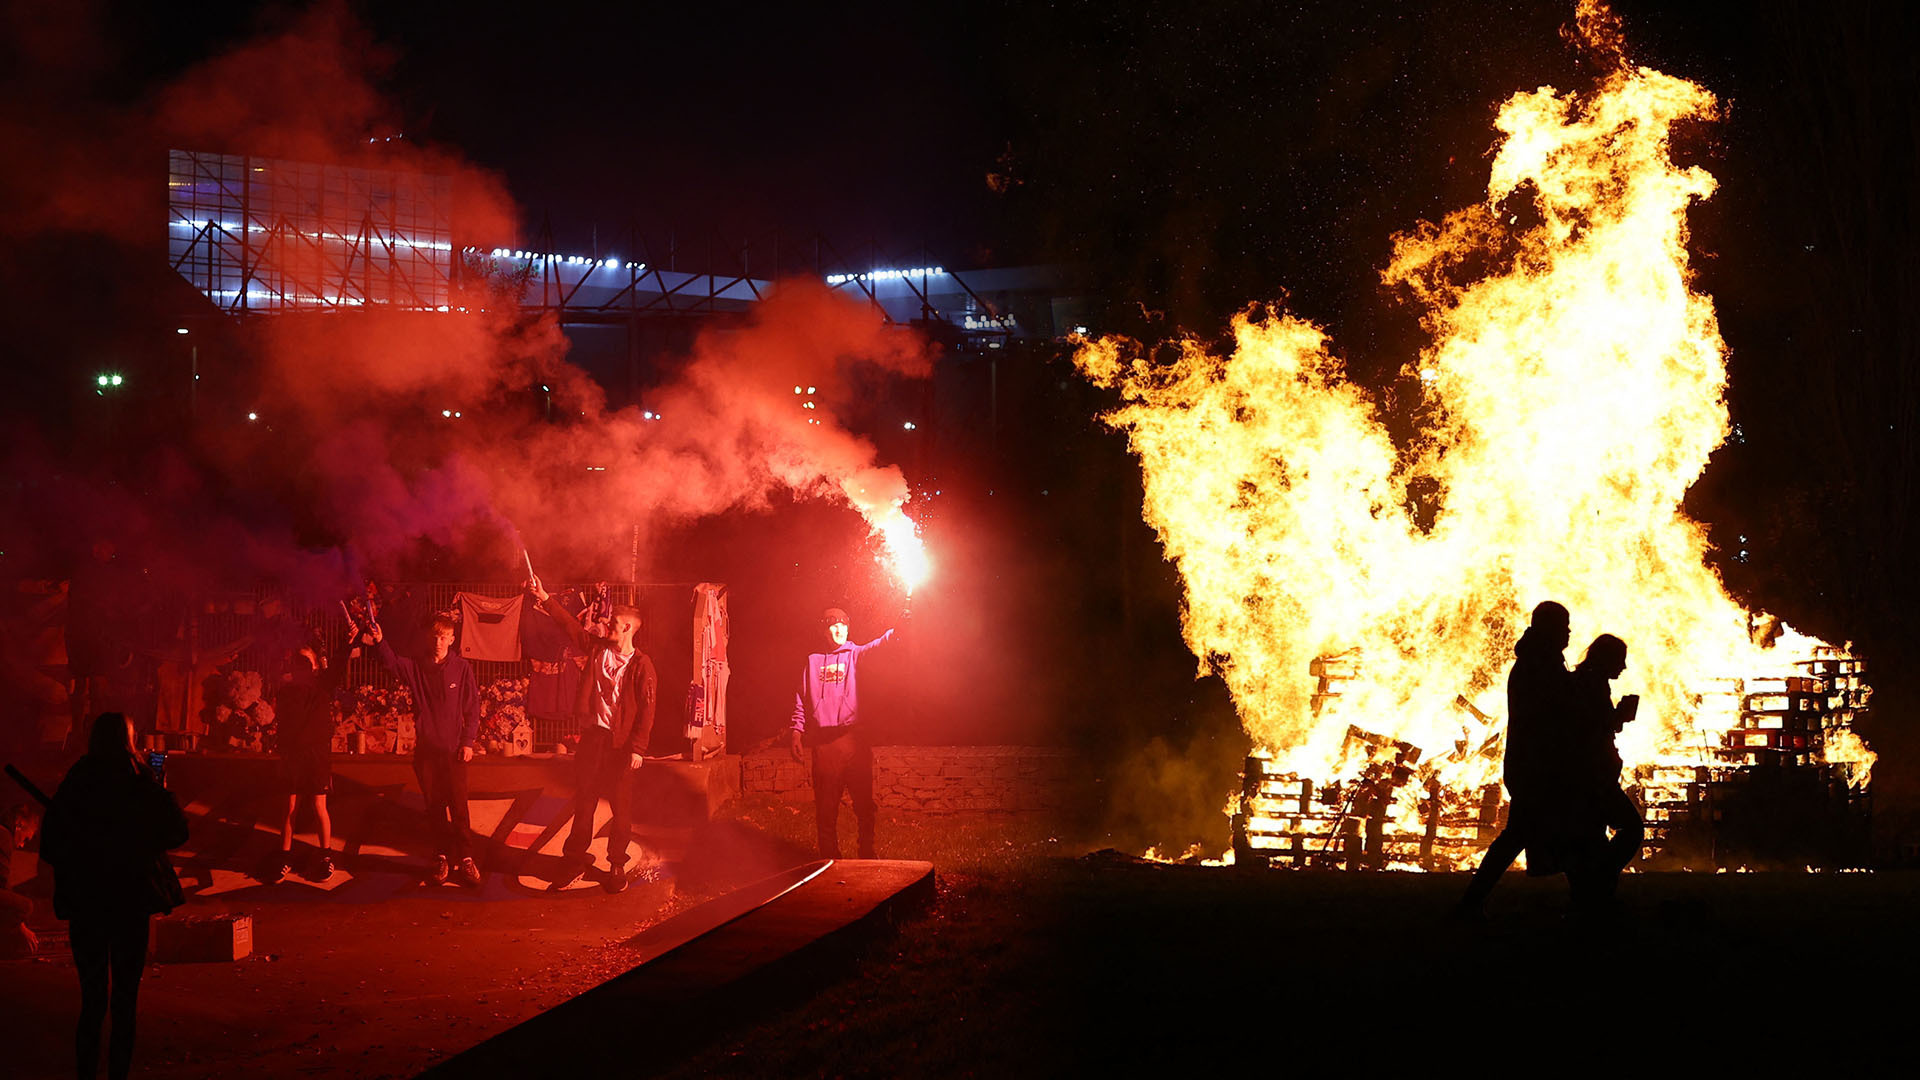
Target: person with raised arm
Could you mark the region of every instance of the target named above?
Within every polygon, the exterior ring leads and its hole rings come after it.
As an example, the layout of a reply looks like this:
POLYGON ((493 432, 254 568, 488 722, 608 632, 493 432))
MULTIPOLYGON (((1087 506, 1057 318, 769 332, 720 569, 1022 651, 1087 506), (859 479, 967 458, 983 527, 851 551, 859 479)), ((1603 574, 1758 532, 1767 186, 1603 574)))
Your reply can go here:
POLYGON ((572 710, 581 735, 577 758, 573 823, 562 850, 564 867, 550 885, 555 890, 567 889, 595 865, 588 848, 593 837, 595 812, 602 797, 609 803, 612 817, 607 846, 609 869, 602 886, 610 893, 622 892, 628 885, 627 851, 631 837, 630 790, 634 774, 642 767, 655 715, 658 679, 651 659, 636 647, 635 638, 642 626, 641 612, 632 605, 614 604, 608 635, 590 633, 544 589, 538 576, 531 576, 525 586, 587 661, 572 710))
POLYGON ((479 690, 469 661, 453 652, 455 630, 452 618, 441 614, 433 619, 433 653, 418 659, 396 655, 376 623, 368 634, 379 660, 402 681, 412 697, 416 721, 416 742, 413 763, 438 849, 426 879, 432 885, 444 884, 455 871, 462 886, 479 887, 483 878, 472 856, 466 765, 471 761, 479 723, 479 690))
POLYGON ((310 880, 325 881, 335 872, 331 857, 331 820, 327 801, 331 788, 332 706, 348 669, 347 659, 356 654, 354 643, 355 627, 349 626, 346 640, 331 651, 319 636, 312 637, 292 652, 274 703, 282 783, 288 797, 282 826, 279 862, 269 881, 277 884, 293 873, 293 845, 298 803, 305 798, 312 807, 316 820, 317 851, 307 868, 310 880))
POLYGON ((826 649, 806 656, 790 722, 789 747, 794 760, 803 761, 802 747, 812 748, 811 781, 814 795, 818 849, 822 858, 839 858, 837 821, 843 791, 852 803, 856 823, 859 858, 875 858, 875 808, 870 731, 860 723, 857 674, 860 659, 870 650, 895 642, 898 633, 892 629, 861 645, 849 642, 849 619, 844 609, 827 608, 822 615, 826 649))

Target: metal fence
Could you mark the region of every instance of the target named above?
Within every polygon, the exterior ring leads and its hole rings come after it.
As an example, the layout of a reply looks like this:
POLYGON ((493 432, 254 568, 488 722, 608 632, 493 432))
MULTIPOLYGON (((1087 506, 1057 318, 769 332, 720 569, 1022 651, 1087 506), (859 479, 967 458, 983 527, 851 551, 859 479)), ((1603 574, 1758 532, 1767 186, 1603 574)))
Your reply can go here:
MULTIPOLYGON (((260 672, 273 679, 285 661, 288 649, 312 631, 331 643, 340 641, 346 632, 346 617, 338 603, 321 606, 298 605, 277 593, 265 590, 206 598, 189 619, 187 631, 197 656, 210 657, 233 651, 233 657, 220 668, 260 672)), ((686 687, 693 677, 692 634, 693 584, 607 583, 611 603, 633 605, 641 611, 643 622, 635 643, 655 664, 659 690, 654 730, 657 748, 679 738, 686 687)), ((460 593, 503 599, 523 593, 519 583, 481 582, 376 582, 381 601, 380 622, 385 639, 399 654, 423 654, 430 650, 429 622, 435 615, 454 611, 460 593)), ((400 682, 368 650, 350 662, 347 686, 396 689, 400 682)), ((469 661, 481 686, 505 679, 525 678, 533 672, 530 659, 515 661, 469 661)), ((577 730, 570 717, 532 717, 535 743, 552 743, 577 730)), ((579 592, 591 602, 599 585, 580 583, 549 587, 556 598, 579 592)), ((546 618, 533 608, 530 596, 525 618, 546 618)))

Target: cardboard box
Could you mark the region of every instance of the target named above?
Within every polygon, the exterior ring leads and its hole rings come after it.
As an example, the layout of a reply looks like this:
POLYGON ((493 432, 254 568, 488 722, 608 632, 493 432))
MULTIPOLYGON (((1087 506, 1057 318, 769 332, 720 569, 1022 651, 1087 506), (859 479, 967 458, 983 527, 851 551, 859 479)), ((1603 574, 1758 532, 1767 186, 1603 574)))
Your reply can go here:
POLYGON ((153 956, 160 963, 235 961, 251 954, 253 946, 251 916, 244 914, 222 914, 207 916, 166 916, 153 920, 153 956))

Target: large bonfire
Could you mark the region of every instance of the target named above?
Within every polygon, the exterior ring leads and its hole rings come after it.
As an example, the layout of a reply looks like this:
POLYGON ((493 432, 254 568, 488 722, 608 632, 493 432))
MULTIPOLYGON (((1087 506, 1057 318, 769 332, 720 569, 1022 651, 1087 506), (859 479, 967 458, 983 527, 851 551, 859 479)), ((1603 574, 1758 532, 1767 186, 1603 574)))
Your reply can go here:
MULTIPOLYGON (((1235 318, 1229 356, 1186 340, 1170 362, 1152 363, 1136 343, 1109 338, 1086 345, 1075 359, 1083 373, 1125 400, 1106 420, 1126 432, 1144 472, 1144 513, 1185 581, 1184 634, 1202 669, 1224 678, 1248 733, 1280 770, 1324 781, 1341 777, 1350 725, 1418 746, 1428 778, 1461 793, 1498 780, 1498 754, 1474 753, 1504 721, 1504 674, 1531 606, 1554 598, 1573 612, 1572 659, 1600 631, 1624 637, 1632 651, 1616 692, 1643 695, 1640 717, 1619 740, 1628 765, 1697 762, 1738 719, 1739 699, 1700 692, 1716 676, 1792 675, 1791 663, 1826 646, 1736 604, 1708 563, 1708 541, 1681 501, 1728 433, 1726 350, 1710 298, 1692 288, 1686 212, 1715 191, 1713 176, 1671 160, 1669 139, 1677 123, 1714 119, 1717 102, 1702 86, 1626 62, 1610 14, 1586 0, 1577 19, 1588 45, 1613 62, 1589 93, 1518 92, 1501 107, 1485 201, 1398 235, 1383 279, 1419 303, 1431 341, 1403 370, 1423 393, 1416 437, 1395 442, 1376 396, 1348 380, 1322 329, 1292 314, 1261 308, 1235 318), (1348 677, 1332 709, 1315 660, 1342 657, 1348 677)), ((1871 761, 1868 750, 1848 732, 1825 747, 1828 760, 1871 761)))

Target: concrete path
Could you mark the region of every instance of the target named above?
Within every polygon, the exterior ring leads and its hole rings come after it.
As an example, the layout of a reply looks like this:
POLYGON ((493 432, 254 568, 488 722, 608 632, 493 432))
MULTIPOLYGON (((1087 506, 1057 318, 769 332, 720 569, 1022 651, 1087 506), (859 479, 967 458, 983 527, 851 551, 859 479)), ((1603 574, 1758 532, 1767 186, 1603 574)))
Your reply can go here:
POLYGON ((934 874, 931 862, 880 860, 839 860, 806 864, 729 893, 649 929, 629 942, 642 953, 638 966, 473 1047, 422 1075, 435 1078, 558 1075, 616 1065, 623 1075, 643 1075, 731 1027, 840 973, 857 956, 858 946, 934 900, 934 874))

